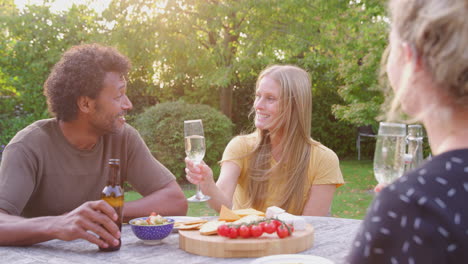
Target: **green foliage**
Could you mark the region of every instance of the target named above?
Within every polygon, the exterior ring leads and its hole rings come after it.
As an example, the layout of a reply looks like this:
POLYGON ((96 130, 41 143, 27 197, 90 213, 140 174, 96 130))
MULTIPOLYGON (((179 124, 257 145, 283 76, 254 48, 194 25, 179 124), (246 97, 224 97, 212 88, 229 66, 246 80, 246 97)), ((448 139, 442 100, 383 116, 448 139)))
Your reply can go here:
POLYGON ((377 119, 380 113, 381 105, 384 101, 382 85, 379 81, 379 74, 382 55, 387 43, 388 24, 385 21, 385 6, 384 1, 361 1, 357 3, 350 4, 350 8, 334 21, 336 28, 336 34, 329 37, 336 40, 336 51, 340 57, 338 71, 339 75, 343 82, 338 91, 340 95, 343 99, 344 103, 334 105, 334 113, 339 119, 349 121, 357 126, 366 125, 371 125, 377 127, 377 119))
POLYGON ((124 0, 114 1, 110 2, 109 7, 102 13, 102 23, 111 26, 105 29, 106 33, 106 37, 104 43, 115 47, 129 58, 132 64, 132 69, 128 77, 128 87, 127 94, 134 104, 134 111, 138 113, 143 111, 143 109, 160 101, 162 91, 155 80, 158 61, 161 57, 157 41, 159 37, 160 26, 158 24, 158 18, 155 12, 151 10, 158 10, 159 1, 150 0, 128 1, 124 0))
POLYGON ((3 28, 0 32, 0 95, 2 102, 0 106, 0 127, 1 131, 0 144, 6 144, 17 131, 33 121, 48 117, 45 97, 42 95, 44 83, 52 67, 58 60, 64 51, 74 45, 98 39, 98 30, 100 26, 94 20, 96 14, 84 5, 74 6, 69 10, 59 13, 52 13, 46 4, 42 5, 29 5, 20 11, 13 8, 7 9, 0 17, 0 24, 3 28))
POLYGON ((334 151, 340 158, 344 158, 354 154, 356 130, 352 124, 346 121, 339 121, 334 115, 332 111, 332 105, 345 103, 339 95, 336 88, 340 83, 339 74, 334 70, 337 66, 337 61, 326 57, 322 53, 327 53, 325 50, 321 52, 311 52, 305 53, 304 57, 295 61, 296 64, 308 70, 311 76, 312 88, 312 125, 311 123, 312 138, 320 142, 334 151))
POLYGON ((313 92, 313 102, 312 125, 311 132, 312 130, 312 137, 334 151, 340 158, 349 157, 355 154, 355 141, 356 129, 351 123, 344 121, 339 122, 333 114, 331 106, 338 103, 342 102, 342 100, 334 89, 327 89, 327 87, 317 87, 313 92))
MULTIPOLYGON (((37 117, 31 114, 26 114, 28 115, 15 116, 5 119, 0 118, 0 145, 6 145, 13 137, 17 132, 38 119, 37 117)), ((18 106, 17 109, 21 109, 18 106)), ((19 111, 21 110, 17 110, 15 111, 19 111)))
POLYGON ((4 18, 9 29, 6 41, 6 46, 9 56, 3 61, 2 66, 10 76, 17 76, 16 88, 21 97, 20 101, 24 103, 24 110, 28 113, 36 113, 39 109, 42 113, 46 108, 45 98, 42 95, 42 86, 48 75, 52 67, 58 60, 63 52, 70 47, 74 45, 89 41, 98 26, 92 23, 92 12, 84 6, 75 6, 66 12, 58 14, 51 13, 47 6, 28 6, 17 16, 9 16, 4 18))
POLYGON ((232 137, 233 124, 227 117, 215 109, 205 105, 188 104, 181 101, 162 103, 147 109, 136 117, 133 123, 138 130, 155 157, 169 169, 180 180, 184 180, 185 157, 184 138, 184 129, 183 124, 184 120, 202 119, 204 128, 206 149, 206 154, 204 160, 210 167, 215 167, 216 163, 220 160, 223 152, 227 144, 232 137))

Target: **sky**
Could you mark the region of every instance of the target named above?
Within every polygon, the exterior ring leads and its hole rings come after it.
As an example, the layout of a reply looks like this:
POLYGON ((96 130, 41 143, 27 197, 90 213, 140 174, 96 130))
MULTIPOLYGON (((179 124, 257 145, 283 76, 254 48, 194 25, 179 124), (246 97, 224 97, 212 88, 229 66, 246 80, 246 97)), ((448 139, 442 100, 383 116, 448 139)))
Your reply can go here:
MULTIPOLYGON (((51 6, 51 11, 53 12, 57 12, 66 10, 70 8, 73 4, 73 3, 78 4, 87 4, 88 6, 87 2, 91 2, 88 0, 55 0, 53 4, 51 6)), ((92 1, 92 2, 89 6, 94 9, 99 13, 103 11, 109 4, 111 0, 100 0, 98 1, 92 1)), ((43 1, 44 0, 15 0, 14 2, 19 9, 21 9, 27 4, 35 4, 42 5, 43 1)))

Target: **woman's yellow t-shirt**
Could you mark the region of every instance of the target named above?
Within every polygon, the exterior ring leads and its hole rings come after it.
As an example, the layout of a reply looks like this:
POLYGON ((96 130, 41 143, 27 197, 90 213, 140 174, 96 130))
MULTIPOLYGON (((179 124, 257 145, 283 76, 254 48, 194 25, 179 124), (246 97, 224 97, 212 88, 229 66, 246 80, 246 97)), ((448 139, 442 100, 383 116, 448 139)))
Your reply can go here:
MULTIPOLYGON (((222 162, 229 161, 233 162, 241 168, 241 172, 238 181, 234 194, 233 201, 233 209, 239 209, 246 208, 249 195, 247 183, 247 174, 250 160, 247 155, 253 151, 257 138, 257 134, 250 134, 248 135, 238 136, 232 139, 227 146, 223 154, 222 162)), ((320 144, 312 146, 310 158, 308 178, 307 184, 303 198, 304 200, 308 199, 310 187, 313 185, 330 184, 334 184, 338 187, 344 184, 343 177, 339 165, 339 161, 337 155, 330 149, 320 144)), ((269 179, 267 200, 265 204, 265 208, 254 208, 258 210, 265 211, 267 207, 278 205, 278 201, 281 197, 282 193, 282 189, 287 181, 287 178, 282 175, 277 177, 273 177, 269 179)), ((273 166, 276 162, 273 158, 270 162, 273 166)), ((289 213, 302 214, 302 212, 291 212, 289 213)))

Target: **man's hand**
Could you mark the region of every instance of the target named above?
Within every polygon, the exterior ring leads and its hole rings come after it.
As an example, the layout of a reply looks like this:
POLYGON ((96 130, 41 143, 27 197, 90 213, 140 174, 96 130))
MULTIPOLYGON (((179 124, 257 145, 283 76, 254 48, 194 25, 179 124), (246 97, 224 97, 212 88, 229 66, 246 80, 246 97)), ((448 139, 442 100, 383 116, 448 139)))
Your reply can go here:
POLYGON ((84 239, 101 247, 105 248, 111 245, 118 245, 120 236, 121 235, 118 227, 114 222, 118 217, 114 209, 109 204, 101 200, 87 202, 70 212, 59 216, 47 216, 30 218, 26 218, 9 214, 0 208, 0 246, 24 246, 31 245, 53 239, 59 239, 67 241, 78 239, 84 239))
POLYGON ((72 211, 63 215, 55 217, 54 221, 50 223, 53 236, 59 239, 67 241, 78 239, 84 239, 101 247, 106 248, 110 245, 118 245, 120 236, 121 235, 118 227, 115 223, 118 217, 114 209, 107 202, 100 200, 83 203, 84 204, 72 211))

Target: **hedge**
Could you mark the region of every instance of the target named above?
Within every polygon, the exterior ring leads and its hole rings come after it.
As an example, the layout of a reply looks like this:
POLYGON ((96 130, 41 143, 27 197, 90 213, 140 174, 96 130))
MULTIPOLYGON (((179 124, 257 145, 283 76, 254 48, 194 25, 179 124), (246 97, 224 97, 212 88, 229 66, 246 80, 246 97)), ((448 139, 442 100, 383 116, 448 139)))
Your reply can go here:
POLYGON ((195 104, 188 104, 181 101, 158 104, 145 109, 143 113, 137 115, 132 123, 142 136, 155 158, 165 165, 176 177, 180 181, 185 181, 184 162, 185 154, 183 120, 201 119, 203 122, 205 137, 206 151, 204 162, 214 169, 217 165, 227 144, 233 135, 233 123, 224 115, 217 110, 207 105, 195 104))

